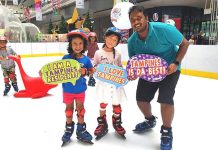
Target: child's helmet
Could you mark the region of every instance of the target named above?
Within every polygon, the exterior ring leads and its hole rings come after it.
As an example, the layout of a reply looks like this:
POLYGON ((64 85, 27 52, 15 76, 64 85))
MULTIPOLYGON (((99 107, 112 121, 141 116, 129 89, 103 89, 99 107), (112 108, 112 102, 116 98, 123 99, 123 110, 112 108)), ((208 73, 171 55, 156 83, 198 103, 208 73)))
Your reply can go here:
POLYGON ((105 35, 106 36, 111 35, 112 34, 116 34, 114 35, 118 36, 118 44, 120 41, 122 36, 119 29, 115 27, 110 27, 106 30, 105 35))
POLYGON ((169 19, 164 22, 173 26, 175 26, 175 21, 173 19, 169 19))
POLYGON ((4 36, 0 36, 0 41, 7 41, 7 38, 4 36))
POLYGON ((88 39, 90 43, 90 40, 91 42, 90 37, 95 37, 95 42, 97 42, 97 34, 95 32, 91 32, 88 34, 88 39))
POLYGON ((97 37, 96 33, 94 32, 90 32, 88 35, 88 37, 92 37, 90 36, 94 37, 97 37))
POLYGON ((79 35, 87 41, 88 39, 86 33, 81 29, 78 29, 74 30, 70 32, 67 34, 68 40, 70 39, 75 35, 79 35))

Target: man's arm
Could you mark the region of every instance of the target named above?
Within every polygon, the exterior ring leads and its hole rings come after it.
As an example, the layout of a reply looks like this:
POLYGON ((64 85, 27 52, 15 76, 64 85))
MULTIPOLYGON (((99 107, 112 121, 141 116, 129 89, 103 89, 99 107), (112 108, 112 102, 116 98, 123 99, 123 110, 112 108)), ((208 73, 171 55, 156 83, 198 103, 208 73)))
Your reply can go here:
POLYGON ((167 74, 169 75, 175 72, 176 72, 178 65, 180 64, 186 53, 189 45, 189 43, 186 38, 183 38, 182 42, 179 46, 179 50, 178 51, 175 59, 173 63, 169 65, 168 69, 167 70, 167 74))
POLYGON ((186 38, 183 38, 183 40, 181 44, 179 45, 179 49, 176 56, 175 61, 178 61, 180 64, 185 55, 189 46, 189 43, 186 38))

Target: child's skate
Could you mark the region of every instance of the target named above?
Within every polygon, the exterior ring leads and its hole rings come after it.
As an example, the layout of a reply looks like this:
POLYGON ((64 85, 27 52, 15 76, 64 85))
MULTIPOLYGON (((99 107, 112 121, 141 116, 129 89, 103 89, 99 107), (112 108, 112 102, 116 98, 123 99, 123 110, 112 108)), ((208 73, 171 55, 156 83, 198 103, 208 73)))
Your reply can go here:
POLYGON ((67 145, 65 144, 70 142, 70 139, 73 133, 74 129, 74 124, 75 124, 73 121, 71 125, 68 125, 66 122, 65 129, 66 127, 65 132, 62 138, 63 143, 62 143, 61 147, 64 147, 62 146, 67 145))
POLYGON ((19 90, 16 82, 13 82, 12 85, 14 89, 14 91, 18 92, 19 90))
POLYGON ((91 135, 86 129, 86 124, 85 123, 81 124, 78 123, 77 126, 77 132, 76 130, 77 138, 78 140, 84 143, 93 144, 92 140, 92 136, 91 135))
POLYGON ((121 120, 121 116, 117 117, 117 118, 113 116, 112 115, 113 126, 116 131, 116 133, 122 137, 124 139, 126 139, 125 135, 126 131, 125 130, 122 126, 121 124, 122 124, 121 120))
POLYGON ((98 140, 105 136, 108 132, 108 126, 106 118, 106 115, 105 115, 101 117, 99 117, 97 118, 98 124, 97 128, 96 128, 94 133, 96 137, 95 139, 98 140))
POLYGON ((4 95, 2 96, 6 96, 10 90, 11 86, 10 84, 5 84, 5 86, 4 95))

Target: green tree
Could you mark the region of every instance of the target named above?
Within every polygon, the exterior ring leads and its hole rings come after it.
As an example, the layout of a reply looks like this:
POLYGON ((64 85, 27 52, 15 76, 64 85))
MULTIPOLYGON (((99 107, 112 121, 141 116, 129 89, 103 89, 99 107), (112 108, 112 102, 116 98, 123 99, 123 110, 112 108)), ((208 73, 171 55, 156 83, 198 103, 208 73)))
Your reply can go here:
POLYGON ((48 34, 52 34, 53 32, 52 33, 53 27, 53 25, 51 20, 50 18, 48 29, 48 34))
POLYGON ((87 28, 91 31, 93 31, 93 25, 91 17, 90 19, 89 11, 86 15, 85 21, 83 25, 84 28, 87 28))
POLYGON ((62 15, 61 17, 61 21, 59 25, 59 32, 60 34, 67 33, 67 24, 64 17, 62 15))

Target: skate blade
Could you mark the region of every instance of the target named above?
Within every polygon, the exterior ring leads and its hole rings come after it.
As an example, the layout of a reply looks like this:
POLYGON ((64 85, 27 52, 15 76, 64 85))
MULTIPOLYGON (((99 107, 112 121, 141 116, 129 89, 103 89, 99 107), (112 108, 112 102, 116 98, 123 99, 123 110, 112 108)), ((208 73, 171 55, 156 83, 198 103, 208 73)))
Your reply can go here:
POLYGON ((108 131, 107 129, 104 133, 98 136, 97 135, 95 139, 98 140, 99 140, 105 136, 108 132, 108 131))
POLYGON ((142 131, 138 130, 134 129, 135 130, 131 130, 135 133, 140 133, 138 134, 142 133, 145 133, 145 130, 140 130, 142 131))
POLYGON ((135 133, 140 134, 153 130, 151 129, 139 130, 133 129, 135 130, 131 130, 135 133))
POLYGON ((63 142, 61 146, 62 147, 66 146, 67 145, 72 141, 70 139, 69 141, 63 142))
POLYGON ((69 142, 63 142, 61 146, 62 147, 66 146, 68 143, 69 142))
POLYGON ((77 138, 80 142, 86 144, 91 144, 89 145, 95 144, 91 141, 82 140, 78 138, 77 138))
POLYGON ((119 134, 117 131, 116 134, 117 135, 123 139, 126 140, 126 138, 125 134, 119 134))

